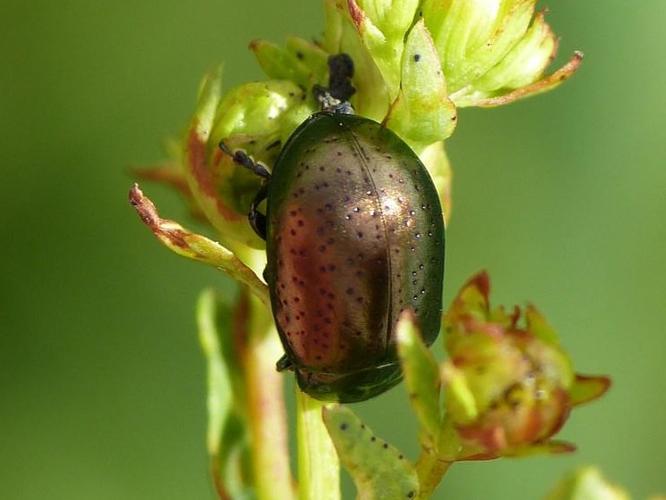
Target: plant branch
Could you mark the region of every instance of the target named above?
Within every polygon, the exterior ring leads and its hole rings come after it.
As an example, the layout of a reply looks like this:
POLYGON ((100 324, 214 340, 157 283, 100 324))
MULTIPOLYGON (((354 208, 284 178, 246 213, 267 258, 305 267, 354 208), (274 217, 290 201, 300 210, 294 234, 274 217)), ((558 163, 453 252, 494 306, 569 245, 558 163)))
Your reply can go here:
MULTIPOLYGON (((283 376, 275 370, 275 363, 284 351, 273 327, 269 327, 269 320, 266 309, 255 299, 249 297, 247 346, 243 361, 247 391, 248 418, 253 447, 253 466, 257 499, 262 500, 284 499, 289 500, 294 498, 293 480, 290 472, 286 410, 283 397, 283 376)), ((242 293, 248 294, 244 289, 242 293)))
POLYGON ((296 393, 296 411, 298 452, 299 500, 308 500, 312 499, 325 500, 340 500, 340 468, 338 456, 322 419, 322 410, 324 403, 309 397, 297 388, 296 393))

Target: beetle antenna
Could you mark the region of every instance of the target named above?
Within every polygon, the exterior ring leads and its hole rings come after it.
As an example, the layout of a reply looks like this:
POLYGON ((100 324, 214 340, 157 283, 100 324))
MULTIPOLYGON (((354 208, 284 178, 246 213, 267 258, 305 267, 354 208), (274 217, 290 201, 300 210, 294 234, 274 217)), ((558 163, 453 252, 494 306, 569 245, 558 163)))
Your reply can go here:
POLYGON ((269 171, 261 164, 255 161, 245 152, 241 150, 232 151, 226 144, 224 141, 220 141, 219 146, 223 153, 231 157, 235 163, 244 167, 263 179, 270 179, 271 175, 269 171))
POLYGON ((328 88, 316 84, 313 88, 313 93, 317 101, 321 104, 322 110, 350 114, 354 112, 349 100, 353 96, 356 91, 351 82, 354 74, 354 64, 352 59, 347 53, 340 53, 328 57, 329 77, 328 88))
POLYGON ((329 75, 329 91, 332 96, 342 101, 349 101, 356 91, 351 82, 354 74, 354 65, 353 61, 349 55, 344 52, 339 54, 328 57, 329 75))

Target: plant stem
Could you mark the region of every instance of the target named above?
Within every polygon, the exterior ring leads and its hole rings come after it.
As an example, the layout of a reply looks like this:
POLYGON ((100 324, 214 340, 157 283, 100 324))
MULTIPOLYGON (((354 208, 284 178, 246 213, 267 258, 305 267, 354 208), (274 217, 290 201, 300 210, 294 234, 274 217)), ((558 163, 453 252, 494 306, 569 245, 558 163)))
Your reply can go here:
POLYGON ((312 398, 296 388, 296 401, 298 453, 299 500, 340 500, 340 470, 338 456, 322 419, 322 408, 325 404, 312 398))
POLYGON ((448 461, 441 458, 433 451, 423 451, 417 462, 416 467, 420 486, 419 499, 429 499, 436 488, 439 484, 453 462, 448 461))
POLYGON ((456 431, 446 415, 442 419, 441 427, 434 447, 426 447, 422 446, 422 452, 416 464, 416 469, 420 485, 419 499, 429 499, 450 467, 458 458, 461 448, 460 442, 456 431))
POLYGON ((294 498, 293 482, 290 470, 286 411, 283 396, 283 377, 275 370, 275 362, 282 354, 283 350, 274 328, 267 327, 266 308, 255 297, 249 297, 249 328, 244 363, 247 392, 248 415, 253 449, 253 468, 257 498, 261 500, 290 500, 294 498))

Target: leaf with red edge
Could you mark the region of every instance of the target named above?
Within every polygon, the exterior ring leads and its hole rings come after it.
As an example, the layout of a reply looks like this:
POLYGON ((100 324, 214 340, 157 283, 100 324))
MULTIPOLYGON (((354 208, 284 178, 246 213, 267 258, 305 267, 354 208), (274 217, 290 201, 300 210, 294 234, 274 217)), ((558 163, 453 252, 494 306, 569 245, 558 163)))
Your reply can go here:
POLYGON ((164 219, 160 217, 154 204, 135 184, 129 194, 130 202, 144 223, 165 246, 179 255, 208 264, 221 270, 240 283, 245 285, 266 305, 270 307, 267 288, 257 275, 230 251, 221 245, 203 236, 188 231, 172 220, 164 219))

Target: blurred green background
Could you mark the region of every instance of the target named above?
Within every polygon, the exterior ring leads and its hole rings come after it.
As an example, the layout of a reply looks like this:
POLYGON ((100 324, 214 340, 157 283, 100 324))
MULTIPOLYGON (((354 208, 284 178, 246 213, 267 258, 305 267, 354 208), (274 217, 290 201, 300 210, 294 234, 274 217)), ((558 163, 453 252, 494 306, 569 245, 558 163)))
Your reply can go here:
MULTIPOLYGON (((319 1, 209 0, 146 2, 66 0, 60 2, 3 0, 0 5, 0 226, 2 233, 0 273, 0 499, 212 499, 205 452, 204 368, 195 336, 192 306, 199 290, 209 284, 228 288, 228 281, 208 268, 175 257, 157 244, 127 204, 128 166, 161 160, 163 138, 180 130, 192 111, 198 82, 204 70, 224 60, 228 86, 262 76, 246 46, 254 36, 281 41, 286 34, 317 35, 323 23, 319 1)), ((550 21, 562 39, 560 61, 578 47, 587 55, 579 75, 555 92, 498 110, 464 110, 448 149, 455 169, 454 212, 448 238, 447 298, 475 271, 487 267, 494 279, 495 300, 510 304, 534 301, 558 329, 580 372, 611 374, 615 384, 608 397, 575 413, 559 436, 579 444, 579 453, 563 458, 538 458, 455 465, 436 498, 463 499, 538 499, 566 471, 579 464, 597 464, 639 498, 666 488, 666 333, 663 328, 666 263, 666 65, 664 35, 666 4, 663 0, 585 2, 549 0, 550 21)), ((355 407, 380 434, 415 456, 415 428, 402 386, 379 398, 355 407)), ((157 186, 144 184, 166 215, 187 222, 186 212, 177 197, 157 186)))

